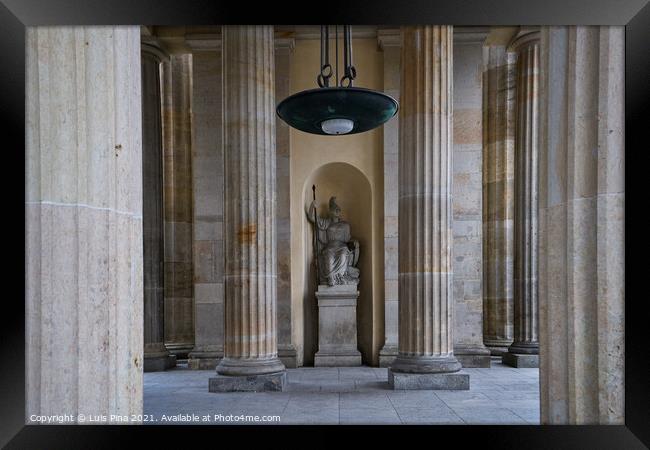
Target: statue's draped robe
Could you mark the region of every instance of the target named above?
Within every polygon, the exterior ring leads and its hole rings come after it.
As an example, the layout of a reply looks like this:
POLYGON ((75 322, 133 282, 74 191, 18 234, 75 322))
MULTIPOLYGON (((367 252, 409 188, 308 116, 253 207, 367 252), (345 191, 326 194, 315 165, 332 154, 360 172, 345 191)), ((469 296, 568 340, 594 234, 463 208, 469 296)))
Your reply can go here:
POLYGON ((342 221, 334 222, 328 217, 322 218, 316 216, 318 232, 318 250, 323 250, 320 254, 319 264, 320 278, 321 282, 326 282, 331 279, 334 284, 344 284, 352 281, 347 275, 348 267, 352 265, 354 254, 349 249, 347 244, 351 239, 350 227, 348 223, 342 221))

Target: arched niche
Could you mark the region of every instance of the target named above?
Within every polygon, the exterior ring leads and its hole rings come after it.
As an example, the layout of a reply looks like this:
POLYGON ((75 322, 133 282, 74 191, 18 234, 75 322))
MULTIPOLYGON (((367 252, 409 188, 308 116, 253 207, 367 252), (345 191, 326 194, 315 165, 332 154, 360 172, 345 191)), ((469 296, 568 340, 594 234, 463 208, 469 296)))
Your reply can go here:
MULTIPOLYGON (((372 311, 373 288, 372 277, 372 237, 373 233, 372 206, 372 189, 367 177, 357 168, 347 163, 333 162, 321 166, 312 172, 306 180, 303 190, 303 210, 307 209, 312 200, 312 186, 316 185, 316 198, 319 216, 327 215, 330 196, 334 196, 342 211, 342 219, 350 223, 352 237, 360 242, 360 258, 357 266, 361 273, 359 288, 360 294, 357 305, 357 325, 358 347, 364 363, 369 364, 372 357, 372 328, 373 324, 372 311)), ((318 308, 315 293, 317 288, 313 252, 313 228, 303 211, 305 221, 303 229, 304 248, 303 273, 305 289, 303 295, 305 365, 313 365, 314 355, 318 350, 318 308)))

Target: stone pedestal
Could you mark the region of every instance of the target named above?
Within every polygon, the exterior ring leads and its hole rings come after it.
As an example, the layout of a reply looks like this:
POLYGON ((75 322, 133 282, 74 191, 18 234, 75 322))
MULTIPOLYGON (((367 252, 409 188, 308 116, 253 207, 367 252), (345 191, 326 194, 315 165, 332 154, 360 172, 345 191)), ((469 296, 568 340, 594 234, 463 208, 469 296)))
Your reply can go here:
POLYGON ((170 354, 162 342, 155 344, 145 344, 144 349, 144 357, 143 368, 144 372, 148 372, 163 371, 176 366, 176 355, 170 354))
POLYGON ((531 354, 513 353, 509 351, 503 354, 502 359, 502 363, 512 367, 519 368, 535 368, 539 367, 539 354, 531 354))
POLYGON ((249 376, 238 376, 218 375, 209 379, 209 392, 252 392, 275 391, 283 391, 286 383, 286 371, 273 373, 249 376))
POLYGON ((542 27, 540 49, 539 229, 538 269, 541 424, 600 424, 623 425, 625 421, 625 153, 624 103, 625 29, 621 26, 571 26, 567 27, 542 27))
POLYGON ((388 373, 388 381, 391 388, 395 390, 469 390, 469 374, 460 371, 455 373, 407 373, 395 372, 389 368, 388 373))
POLYGON ((352 285, 339 285, 335 286, 319 285, 316 294, 319 310, 319 349, 314 358, 314 366, 327 366, 331 367, 342 366, 361 366, 361 354, 357 348, 357 338, 356 309, 359 292, 356 284, 352 285))

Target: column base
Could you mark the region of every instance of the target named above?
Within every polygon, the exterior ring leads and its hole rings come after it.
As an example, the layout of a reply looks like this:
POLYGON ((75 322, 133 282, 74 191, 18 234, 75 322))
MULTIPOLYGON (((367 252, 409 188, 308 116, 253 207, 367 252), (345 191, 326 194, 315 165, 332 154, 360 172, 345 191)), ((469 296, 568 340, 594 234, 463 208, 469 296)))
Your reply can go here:
POLYGON ((165 346, 169 352, 169 353, 174 355, 179 359, 187 359, 189 354, 194 348, 194 343, 165 343, 165 346))
POLYGON ((461 365, 454 355, 448 356, 439 356, 435 357, 427 356, 414 356, 399 354, 390 368, 395 372, 422 374, 426 374, 431 373, 435 374, 456 372, 461 369, 461 365))
POLYGON ((346 353, 338 351, 334 353, 328 353, 321 351, 317 352, 314 357, 314 367, 347 367, 362 366, 362 360, 361 353, 357 350, 346 353))
POLYGON ((458 345, 454 347, 454 355, 461 364, 462 368, 491 368, 491 351, 485 347, 480 345, 458 345))
POLYGON ((271 374, 282 372, 284 373, 285 367, 281 361, 277 357, 265 359, 249 358, 233 358, 223 357, 215 369, 219 375, 234 376, 251 376, 271 374))
POLYGON ((287 368, 297 368, 297 351, 293 345, 289 345, 285 346, 278 346, 278 357, 283 364, 287 368))
POLYGON ((539 354, 518 354, 508 352, 502 355, 502 363, 511 367, 520 368, 539 368, 539 354))
POLYGON ((286 371, 274 373, 248 376, 235 376, 221 375, 217 374, 216 377, 209 378, 209 392, 254 392, 277 391, 283 391, 286 384, 286 371))
POLYGON ((215 370, 219 362, 223 357, 223 351, 200 351, 194 350, 188 354, 188 368, 194 370, 215 370))
POLYGON ((469 390, 470 386, 470 378, 468 374, 461 371, 453 373, 412 373, 394 372, 392 368, 388 368, 388 378, 389 386, 394 390, 469 390))
POLYGON ((398 355, 398 350, 397 345, 385 345, 381 350, 379 354, 379 367, 388 367, 392 366, 395 360, 398 355))
POLYGON ((143 372, 152 372, 163 371, 176 366, 176 355, 167 355, 163 356, 148 357, 144 356, 143 372))

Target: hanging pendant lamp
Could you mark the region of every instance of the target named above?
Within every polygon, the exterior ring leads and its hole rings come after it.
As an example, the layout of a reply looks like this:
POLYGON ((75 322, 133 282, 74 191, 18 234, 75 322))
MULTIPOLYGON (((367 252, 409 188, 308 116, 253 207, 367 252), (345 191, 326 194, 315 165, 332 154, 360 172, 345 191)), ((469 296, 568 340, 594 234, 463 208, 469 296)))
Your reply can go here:
POLYGON ((356 70, 352 63, 351 30, 350 25, 344 25, 343 29, 344 71, 342 78, 338 81, 338 26, 335 30, 336 71, 334 72, 329 62, 329 26, 321 26, 321 70, 317 78, 318 88, 302 91, 288 97, 278 104, 277 113, 280 118, 293 128, 309 133, 323 135, 341 135, 361 133, 376 128, 391 119, 397 112, 399 104, 396 100, 382 92, 353 86, 353 81, 356 77, 356 70), (335 75, 336 86, 330 87, 330 78, 335 75))

